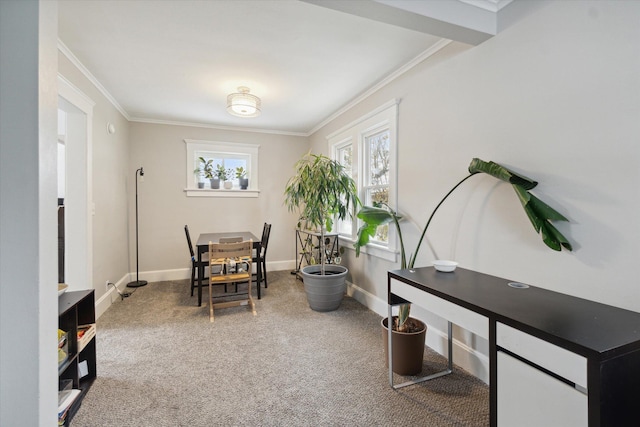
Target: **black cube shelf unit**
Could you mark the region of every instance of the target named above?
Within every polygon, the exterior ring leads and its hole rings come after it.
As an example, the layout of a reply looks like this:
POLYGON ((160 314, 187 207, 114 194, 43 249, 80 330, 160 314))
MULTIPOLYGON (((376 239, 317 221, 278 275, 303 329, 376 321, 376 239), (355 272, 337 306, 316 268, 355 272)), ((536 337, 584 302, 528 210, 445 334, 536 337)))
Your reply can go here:
POLYGON ((60 387, 69 380, 72 382, 72 388, 82 390, 79 396, 73 403, 66 417, 65 425, 69 425, 73 417, 80 406, 82 400, 96 378, 96 336, 91 337, 80 350, 77 334, 79 326, 95 325, 95 303, 94 290, 79 291, 67 292, 59 296, 58 300, 59 312, 59 329, 68 333, 67 359, 59 365, 58 371, 60 387), (79 373, 79 365, 86 363, 87 374, 81 377, 79 373))

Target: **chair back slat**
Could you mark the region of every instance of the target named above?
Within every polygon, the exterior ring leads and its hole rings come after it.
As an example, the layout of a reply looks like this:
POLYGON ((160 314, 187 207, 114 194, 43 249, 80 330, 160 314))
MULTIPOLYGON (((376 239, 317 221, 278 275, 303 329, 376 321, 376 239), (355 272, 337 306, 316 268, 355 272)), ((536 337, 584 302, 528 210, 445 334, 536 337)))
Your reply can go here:
POLYGON ((190 253, 192 260, 195 259, 195 254, 190 236, 188 225, 185 225, 184 228, 187 241, 190 253))
POLYGON ((225 259, 238 258, 244 258, 248 257, 251 258, 253 244, 252 240, 235 243, 217 243, 209 242, 209 248, 210 258, 211 260, 223 258, 225 259))
POLYGON ((239 236, 237 237, 222 237, 219 239, 219 243, 235 243, 242 242, 243 240, 243 238, 239 236))
POLYGON ((267 248, 269 240, 271 227, 271 224, 264 223, 263 232, 262 236, 261 243, 262 252, 263 256, 266 255, 267 248))

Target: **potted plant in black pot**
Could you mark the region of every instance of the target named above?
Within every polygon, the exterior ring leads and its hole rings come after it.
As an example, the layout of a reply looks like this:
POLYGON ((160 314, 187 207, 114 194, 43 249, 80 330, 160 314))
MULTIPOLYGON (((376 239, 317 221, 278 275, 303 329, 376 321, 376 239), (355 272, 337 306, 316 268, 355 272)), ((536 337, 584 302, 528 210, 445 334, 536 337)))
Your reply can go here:
MULTIPOLYGON (((466 180, 479 173, 485 173, 511 184, 535 230, 541 234, 544 243, 551 249, 559 251, 563 248, 571 251, 572 247, 568 240, 552 225, 551 221, 568 221, 565 217, 533 195, 528 191, 537 186, 537 182, 516 173, 494 162, 486 162, 474 157, 469 166, 469 174, 455 185, 436 206, 429 217, 413 252, 407 260, 401 228, 399 224, 402 217, 388 205, 384 203, 377 206, 363 206, 356 216, 363 221, 363 225, 359 228, 357 241, 353 243, 358 257, 360 253, 360 248, 368 243, 370 238, 374 236, 378 226, 393 223, 397 229, 401 253, 401 269, 413 268, 421 245, 434 214, 446 199, 466 180)), ((417 319, 409 317, 411 304, 404 304, 399 307, 398 316, 393 317, 392 332, 393 336, 392 341, 394 355, 393 362, 393 372, 404 375, 415 375, 421 371, 427 325, 417 319), (422 332, 422 338, 418 337, 422 332)), ((387 354, 387 318, 382 318, 385 354, 387 354)))
POLYGON ((325 156, 308 153, 295 164, 296 173, 288 182, 285 189, 285 202, 290 211, 297 210, 300 214, 299 227, 304 223, 307 228, 312 228, 321 234, 320 243, 321 247, 319 265, 308 265, 302 268, 301 272, 308 302, 312 309, 318 311, 330 311, 338 308, 346 290, 346 277, 348 270, 343 265, 327 264, 325 245, 325 232, 331 232, 334 218, 341 220, 351 216, 351 211, 357 209, 360 204, 355 183, 340 163, 325 156))

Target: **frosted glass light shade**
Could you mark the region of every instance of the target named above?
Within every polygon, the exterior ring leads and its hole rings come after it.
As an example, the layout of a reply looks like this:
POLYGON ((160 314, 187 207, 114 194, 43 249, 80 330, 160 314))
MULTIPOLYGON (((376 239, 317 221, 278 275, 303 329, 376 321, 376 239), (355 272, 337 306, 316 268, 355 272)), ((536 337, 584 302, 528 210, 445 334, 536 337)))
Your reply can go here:
POLYGON ((227 111, 234 116, 243 117, 255 117, 261 114, 261 100, 256 96, 249 93, 250 89, 247 87, 242 86, 238 88, 238 93, 233 93, 227 96, 227 111))

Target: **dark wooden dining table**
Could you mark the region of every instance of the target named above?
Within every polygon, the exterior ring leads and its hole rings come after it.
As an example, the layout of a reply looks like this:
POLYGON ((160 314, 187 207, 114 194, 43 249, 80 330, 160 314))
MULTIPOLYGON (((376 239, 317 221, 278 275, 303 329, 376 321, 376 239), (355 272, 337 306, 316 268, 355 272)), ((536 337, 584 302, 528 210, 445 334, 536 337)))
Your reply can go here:
MULTIPOLYGON (((261 246, 261 241, 253 233, 246 231, 242 231, 240 232, 230 232, 204 233, 200 234, 196 244, 197 248, 198 268, 198 306, 201 306, 202 300, 202 277, 203 279, 205 269, 202 263, 202 255, 209 251, 209 242, 219 243, 220 238, 241 237, 243 241, 252 240, 253 242, 253 247, 256 251, 256 254, 260 254, 261 246)), ((260 285, 261 281, 261 270, 258 266, 256 269, 257 296, 259 300, 261 297, 261 289, 260 285)))

